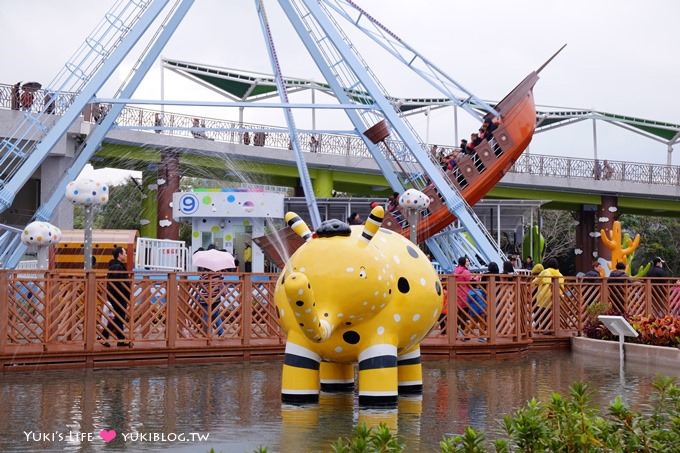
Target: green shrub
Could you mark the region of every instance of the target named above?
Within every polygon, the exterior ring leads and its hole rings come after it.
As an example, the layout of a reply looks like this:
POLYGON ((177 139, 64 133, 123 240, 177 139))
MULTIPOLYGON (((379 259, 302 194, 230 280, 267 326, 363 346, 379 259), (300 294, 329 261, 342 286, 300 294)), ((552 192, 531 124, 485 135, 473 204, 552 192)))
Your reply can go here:
POLYGON ((399 442, 396 435, 392 433, 388 427, 383 423, 376 427, 368 427, 364 422, 355 428, 352 434, 351 438, 339 438, 332 446, 333 453, 398 453, 404 450, 404 446, 399 442))
MULTIPOLYGON (((576 383, 571 388, 567 399, 555 392, 548 402, 543 403, 533 399, 514 413, 503 418, 503 425, 508 438, 496 440, 494 446, 496 452, 567 452, 666 452, 677 451, 680 444, 680 391, 671 378, 659 377, 653 384, 652 413, 644 414, 629 410, 618 396, 609 406, 606 414, 600 415, 599 409, 591 403, 591 392, 586 384, 576 383)), ((482 446, 483 435, 469 428, 464 435, 444 439, 440 444, 442 452, 487 452, 482 446)))
MULTIPOLYGON (((567 399, 558 393, 553 393, 548 401, 544 402, 532 399, 523 407, 503 418, 503 422, 506 438, 494 440, 489 446, 484 433, 469 427, 460 435, 444 437, 440 442, 441 453, 512 453, 516 452, 533 453, 544 452, 581 453, 618 452, 626 453, 643 452, 667 452, 680 451, 680 389, 670 377, 657 377, 654 384, 648 411, 644 413, 633 411, 625 405, 620 397, 615 398, 603 414, 592 402, 592 393, 587 384, 577 383, 571 385, 567 399), (493 445, 493 451, 487 448, 493 445)), ((385 424, 370 428, 360 423, 349 438, 340 438, 330 446, 333 453, 398 453, 404 451, 405 447, 385 424)), ((265 453, 267 448, 261 447, 254 453, 265 453)))

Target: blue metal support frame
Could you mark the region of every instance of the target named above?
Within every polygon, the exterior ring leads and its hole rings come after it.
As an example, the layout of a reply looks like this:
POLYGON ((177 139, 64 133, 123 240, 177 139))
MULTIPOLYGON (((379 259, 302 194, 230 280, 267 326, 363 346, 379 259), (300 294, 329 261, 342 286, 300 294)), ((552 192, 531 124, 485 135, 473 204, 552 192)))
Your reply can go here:
POLYGON ((499 116, 497 111, 487 103, 475 96, 418 52, 398 37, 372 16, 350 0, 336 0, 336 3, 344 3, 358 12, 358 17, 352 18, 345 10, 335 6, 330 0, 324 0, 324 4, 335 11, 342 17, 370 38, 377 44, 400 61, 424 80, 473 116, 481 120, 482 116, 473 106, 499 116), (383 32, 379 34, 360 25, 361 18, 367 19, 374 27, 383 32), (452 93, 446 86, 446 81, 465 94, 466 98, 462 99, 452 93), (423 71, 415 66, 415 62, 419 60, 422 62, 430 72, 423 71), (397 48, 404 48, 411 55, 403 56, 397 48), (388 46, 385 41, 389 42, 388 46))
POLYGON ((52 149, 67 131, 69 127, 78 117, 82 111, 117 68, 129 52, 160 13, 167 5, 170 0, 149 0, 154 2, 146 9, 136 24, 125 36, 120 44, 108 57, 100 68, 77 96, 70 106, 22 164, 16 174, 0 189, 0 212, 3 212, 10 207, 16 195, 26 182, 40 166, 52 149))
MULTIPOLYGON (((311 38, 300 18, 293 8, 289 1, 283 0, 279 0, 280 5, 286 15, 301 39, 307 50, 338 100, 342 104, 354 104, 348 96, 346 91, 340 84, 326 63, 324 58, 316 45, 311 38)), ((384 157, 379 147, 363 135, 363 131, 373 125, 366 125, 355 111, 345 110, 346 114, 352 123, 358 136, 362 138, 366 146, 393 190, 401 193, 405 190, 392 166, 384 157)), ((373 105, 367 105, 366 109, 373 109, 373 105)))
MULTIPOLYGON (((308 169, 301 149, 292 111, 288 106, 283 111, 287 125, 295 159, 308 210, 314 230, 321 226, 321 218, 308 169)), ((279 95, 283 103, 288 104, 289 102, 287 90, 283 80, 276 51, 271 34, 271 32, 262 0, 255 0, 255 6, 258 13, 260 24, 274 74, 279 95)))
MULTIPOLYGON (((392 127, 406 145, 415 159, 438 189, 450 211, 457 217, 477 243, 480 252, 486 261, 502 262, 503 258, 498 252, 496 246, 473 214, 471 209, 459 193, 449 185, 443 176, 441 170, 431 161, 415 136, 398 115, 391 104, 372 78, 358 60, 349 46, 342 38, 334 26, 319 5, 318 0, 301 0, 341 55, 345 62, 361 82, 392 127)), ((323 61, 318 61, 314 58, 318 66, 326 65, 323 61)), ((303 34, 298 32, 301 36, 304 40, 303 34)), ((394 186, 393 190, 400 190, 394 186)))
MULTIPOLYGON (((77 177, 99 147, 104 138, 125 106, 125 104, 115 104, 107 114, 88 136, 83 148, 51 192, 51 196, 35 213, 34 220, 43 221, 49 221, 57 207, 65 195, 66 186, 77 177)), ((156 60, 160 55, 162 50, 193 4, 195 0, 181 0, 170 18, 165 24, 157 38, 141 61, 137 69, 124 88, 120 91, 120 96, 127 98, 132 95, 156 60)), ((3 265, 8 268, 14 268, 18 264, 26 250, 26 245, 20 244, 3 265)))

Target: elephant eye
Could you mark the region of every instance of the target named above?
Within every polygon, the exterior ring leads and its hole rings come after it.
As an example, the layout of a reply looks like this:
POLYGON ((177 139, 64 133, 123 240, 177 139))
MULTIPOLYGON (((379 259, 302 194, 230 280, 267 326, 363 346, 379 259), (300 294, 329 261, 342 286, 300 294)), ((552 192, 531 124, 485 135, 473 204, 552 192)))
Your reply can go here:
POLYGON ((365 267, 361 267, 359 273, 359 277, 363 279, 365 279, 367 275, 365 267))

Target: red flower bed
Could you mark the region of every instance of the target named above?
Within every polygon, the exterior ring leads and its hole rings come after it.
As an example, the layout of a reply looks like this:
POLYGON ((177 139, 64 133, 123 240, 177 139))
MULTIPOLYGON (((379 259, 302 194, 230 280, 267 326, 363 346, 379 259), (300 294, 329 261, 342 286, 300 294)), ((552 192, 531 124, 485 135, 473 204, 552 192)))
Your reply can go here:
POLYGON ((635 315, 637 316, 628 316, 624 313, 616 312, 611 309, 611 307, 605 304, 596 304, 588 308, 586 322, 584 326, 583 335, 589 338, 608 340, 618 340, 597 317, 602 314, 623 316, 639 334, 637 338, 629 337, 625 338, 627 342, 658 346, 676 347, 680 346, 680 317, 675 317, 671 315, 666 315, 662 317, 635 315))
POLYGON ((677 347, 680 343, 680 318, 667 315, 663 317, 657 317, 635 316, 628 320, 639 335, 637 338, 631 340, 638 343, 650 345, 677 347))

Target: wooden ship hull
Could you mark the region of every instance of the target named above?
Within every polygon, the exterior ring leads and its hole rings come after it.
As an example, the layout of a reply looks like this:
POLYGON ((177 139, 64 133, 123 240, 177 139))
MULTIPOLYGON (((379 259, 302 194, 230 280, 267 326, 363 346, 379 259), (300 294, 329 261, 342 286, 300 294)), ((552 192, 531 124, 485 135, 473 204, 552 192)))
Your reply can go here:
MULTIPOLYGON (((501 123, 494 131, 492 141, 483 140, 476 148, 474 155, 467 155, 459 161, 456 170, 446 172, 453 185, 470 206, 474 205, 486 195, 503 177, 528 146, 534 134, 536 123, 536 110, 532 89, 538 79, 537 72, 532 72, 518 85, 495 107, 501 115, 501 123)), ((434 235, 452 223, 455 218, 438 194, 435 186, 431 184, 422 191, 432 199, 429 211, 418 222, 417 232, 418 242, 423 241, 434 235)), ((401 225, 392 213, 387 213, 382 226, 398 232, 410 238, 410 229, 402 220, 401 225)), ((406 218, 405 213, 400 212, 401 218, 406 218)))
MULTIPOLYGON (((489 141, 485 140, 475 147, 474 154, 463 157, 453 171, 447 171, 448 176, 454 186, 469 205, 473 205, 485 196, 501 179, 528 146, 534 134, 536 123, 536 110, 532 90, 538 79, 538 71, 533 71, 521 82, 495 107, 502 117, 500 123, 493 133, 493 139, 489 141)), ((437 192, 436 186, 430 184, 423 191, 433 200, 428 211, 418 223, 417 233, 419 242, 426 240, 441 231, 453 222, 455 218, 437 192)), ((287 227, 275 234, 253 239, 267 256, 281 268, 285 262, 278 250, 285 247, 288 257, 302 244, 302 240, 287 227)), ((404 212, 385 212, 384 227, 400 233, 406 237, 410 237, 410 229, 403 219, 407 219, 404 212)))

